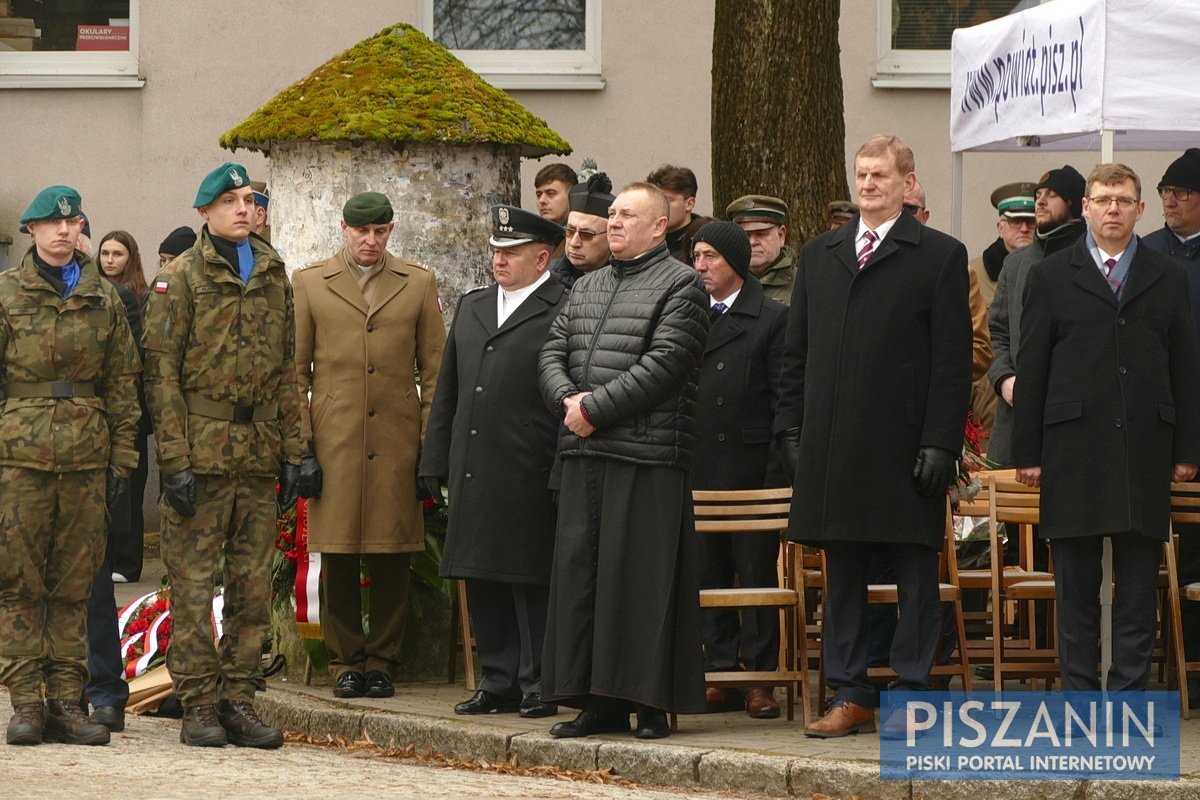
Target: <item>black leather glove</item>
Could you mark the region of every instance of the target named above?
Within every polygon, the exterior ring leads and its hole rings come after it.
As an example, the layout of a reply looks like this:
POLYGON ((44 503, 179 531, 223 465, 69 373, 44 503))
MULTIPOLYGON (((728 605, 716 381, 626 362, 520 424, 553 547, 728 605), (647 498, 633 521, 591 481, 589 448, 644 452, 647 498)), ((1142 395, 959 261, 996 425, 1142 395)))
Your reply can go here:
POLYGON ((793 484, 800 457, 800 427, 790 427, 777 434, 777 441, 780 457, 786 471, 789 485, 793 484))
POLYGON ((938 447, 928 446, 919 448, 913 470, 913 478, 919 493, 930 497, 945 493, 951 482, 956 478, 959 455, 938 447))
POLYGON ((277 496, 278 511, 282 514, 293 506, 297 500, 302 466, 285 463, 278 479, 279 485, 277 496))
POLYGON ((307 499, 315 499, 320 497, 323 486, 323 471, 315 455, 305 455, 302 460, 299 470, 298 495, 307 499))
POLYGON ((442 508, 446 505, 443 492, 445 487, 446 482, 443 478, 435 476, 418 476, 417 487, 418 499, 422 501, 428 498, 432 498, 437 508, 442 508))
POLYGON ((130 478, 119 475, 114 470, 110 469, 107 473, 106 492, 106 504, 111 514, 112 511, 122 499, 128 496, 130 487, 130 478))
POLYGON ((195 477, 192 469, 188 468, 162 478, 162 490, 169 504, 183 517, 192 517, 196 514, 195 501, 195 477))

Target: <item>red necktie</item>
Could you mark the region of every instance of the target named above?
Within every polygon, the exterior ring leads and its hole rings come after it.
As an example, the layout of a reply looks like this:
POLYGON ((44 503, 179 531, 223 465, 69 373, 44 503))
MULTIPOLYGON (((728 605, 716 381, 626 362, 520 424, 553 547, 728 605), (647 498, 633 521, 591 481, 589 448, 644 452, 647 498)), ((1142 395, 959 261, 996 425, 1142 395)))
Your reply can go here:
POLYGON ((1111 275, 1117 263, 1116 259, 1110 258, 1104 262, 1105 267, 1104 276, 1110 287, 1117 296, 1119 296, 1122 288, 1122 283, 1111 275))
POLYGON ((878 237, 873 231, 867 230, 864 235, 866 242, 857 255, 857 261, 859 268, 862 268, 870 258, 873 252, 873 245, 878 237))

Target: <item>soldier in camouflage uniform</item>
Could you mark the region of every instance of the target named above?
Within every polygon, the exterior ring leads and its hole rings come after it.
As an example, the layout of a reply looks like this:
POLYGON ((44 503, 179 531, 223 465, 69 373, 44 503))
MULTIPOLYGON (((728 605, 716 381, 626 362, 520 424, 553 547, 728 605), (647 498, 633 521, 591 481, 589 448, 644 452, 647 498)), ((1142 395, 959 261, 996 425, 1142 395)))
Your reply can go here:
POLYGON ((135 440, 139 409, 136 386, 140 363, 121 299, 89 258, 73 248, 83 226, 79 193, 68 186, 52 186, 40 192, 21 219, 35 242, 16 269, 0 273, 0 351, 6 398, 0 408, 0 633, 0 682, 7 686, 15 710, 5 734, 8 744, 33 745, 45 740, 76 744, 107 744, 109 729, 88 720, 78 705, 86 675, 86 609, 92 582, 103 558, 106 541, 106 501, 113 506, 128 490, 129 478, 138 461, 135 440))
POLYGON ((295 501, 303 448, 299 424, 299 401, 294 364, 295 333, 292 291, 281 258, 269 244, 251 232, 255 206, 249 179, 242 165, 226 163, 204 178, 194 204, 206 222, 195 244, 162 269, 153 284, 144 325, 145 393, 154 424, 158 461, 163 479, 161 549, 171 584, 174 625, 167 661, 176 693, 185 709, 180 739, 187 745, 280 747, 281 731, 263 724, 252 706, 254 695, 265 687, 261 666, 261 642, 269 627, 270 566, 276 532, 276 478, 280 481, 279 503, 284 509, 295 501), (224 579, 223 637, 215 647, 210 616, 214 575, 219 571, 224 579))

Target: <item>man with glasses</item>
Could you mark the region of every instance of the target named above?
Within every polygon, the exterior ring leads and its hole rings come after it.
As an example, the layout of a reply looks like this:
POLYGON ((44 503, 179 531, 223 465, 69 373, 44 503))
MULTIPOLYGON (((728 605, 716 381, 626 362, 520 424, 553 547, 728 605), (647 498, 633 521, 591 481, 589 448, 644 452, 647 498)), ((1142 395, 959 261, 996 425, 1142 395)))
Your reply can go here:
MULTIPOLYGON (((1167 168, 1157 188, 1161 198, 1165 225, 1142 239, 1146 248, 1170 255, 1182 263, 1189 276, 1189 296, 1195 334, 1200 344, 1200 298, 1200 148, 1189 148, 1167 168)), ((1176 530, 1181 532, 1178 568, 1181 583, 1200 581, 1200 525, 1176 525, 1176 530)), ((1184 603, 1181 611, 1185 649, 1188 660, 1200 660, 1200 610, 1192 603, 1184 603)), ((1200 679, 1189 678, 1190 703, 1193 708, 1200 707, 1200 679)))
POLYGON ((1032 243, 1006 256, 988 313, 988 322, 993 352, 992 364, 988 372, 989 381, 1002 402, 997 401, 995 421, 988 447, 988 458, 1002 466, 1011 466, 1011 446, 1017 355, 1021 338, 1021 320, 1024 286, 1031 267, 1044 258, 1075 243, 1085 232, 1082 216, 1082 201, 1086 183, 1082 175, 1070 165, 1044 173, 1034 190, 1036 231, 1032 243))
POLYGON ((566 223, 565 255, 551 262, 550 271, 568 290, 584 274, 607 265, 610 254, 607 238, 607 213, 613 199, 611 181, 605 173, 600 172, 592 175, 586 183, 576 184, 569 192, 570 209, 566 223))
POLYGON ((1099 691, 1101 554, 1104 537, 1111 539, 1116 569, 1112 616, 1113 654, 1106 687, 1109 692, 1146 689, 1157 623, 1157 578, 1162 545, 1170 531, 1170 482, 1192 480, 1200 462, 1200 365, 1188 301, 1188 279, 1182 264, 1140 243, 1132 230, 1144 211, 1139 177, 1124 164, 1101 164, 1090 173, 1083 205, 1088 233, 1073 246, 1043 260, 1028 272, 1018 364, 1012 456, 1020 483, 1041 488, 1041 536, 1049 540, 1055 566, 1059 653, 1063 691, 1099 691))

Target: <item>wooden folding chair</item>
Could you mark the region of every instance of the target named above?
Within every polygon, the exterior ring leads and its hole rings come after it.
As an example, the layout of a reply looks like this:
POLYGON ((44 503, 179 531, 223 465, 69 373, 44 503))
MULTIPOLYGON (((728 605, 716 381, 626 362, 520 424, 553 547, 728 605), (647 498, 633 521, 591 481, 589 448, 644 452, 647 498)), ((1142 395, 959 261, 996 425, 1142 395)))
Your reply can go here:
POLYGON ((1039 647, 1034 606, 1035 602, 1048 602, 1052 610, 1055 597, 1054 576, 1028 570, 1024 565, 1031 562, 1032 526, 1040 522, 1040 491, 1001 474, 991 474, 989 478, 989 531, 991 556, 993 669, 996 691, 1003 691, 1004 674, 1025 677, 1045 676, 1048 681, 1059 674, 1057 648, 1053 645, 1054 617, 1052 613, 1047 615, 1047 647, 1039 647), (1021 566, 1005 568, 1004 547, 1000 539, 1000 523, 1017 528, 1012 534, 1021 536, 1021 566), (1005 638, 1003 605, 1008 602, 1016 603, 1017 638, 1005 638))
MULTIPOLYGON (((961 599, 961 589, 957 563, 956 540, 954 534, 950 506, 947 498, 945 529, 942 554, 939 565, 939 603, 952 603, 955 622, 957 663, 935 664, 930 671, 930 676, 959 676, 966 691, 972 690, 971 666, 968 659, 961 599)), ((868 589, 868 604, 897 604, 899 592, 897 584, 869 584, 868 589)), ((896 672, 889 667, 869 667, 868 678, 883 678, 896 677, 896 672)), ((822 657, 819 681, 819 705, 824 708, 826 691, 824 671, 824 660, 822 657)), ((827 572, 823 566, 822 575, 827 572)))
MULTIPOLYGON (((799 604, 798 580, 802 580, 803 569, 796 561, 799 548, 783 543, 779 560, 780 585, 776 587, 743 587, 700 590, 699 599, 701 609, 735 609, 743 611, 758 609, 778 609, 780 618, 780 649, 777 669, 769 671, 714 671, 704 674, 707 686, 738 688, 760 686, 783 686, 786 690, 787 720, 793 720, 796 686, 800 683, 804 717, 807 724, 810 706, 806 674, 807 656, 797 659, 796 648, 797 615, 799 604)), ((694 490, 693 496, 696 530, 699 535, 738 535, 772 533, 779 537, 787 530, 791 496, 791 488, 753 490, 694 490)))
POLYGON ((1174 530, 1174 525, 1200 523, 1200 482, 1172 483, 1171 490, 1171 537, 1164 545, 1164 560, 1167 583, 1167 603, 1163 615, 1163 628, 1166 633, 1164 637, 1169 658, 1170 673, 1178 680, 1181 706, 1181 716, 1185 719, 1190 719, 1189 698, 1187 679, 1191 673, 1200 672, 1200 661, 1187 661, 1185 653, 1181 615, 1181 599, 1193 602, 1200 602, 1200 582, 1194 582, 1180 587, 1177 566, 1178 535, 1174 530))

